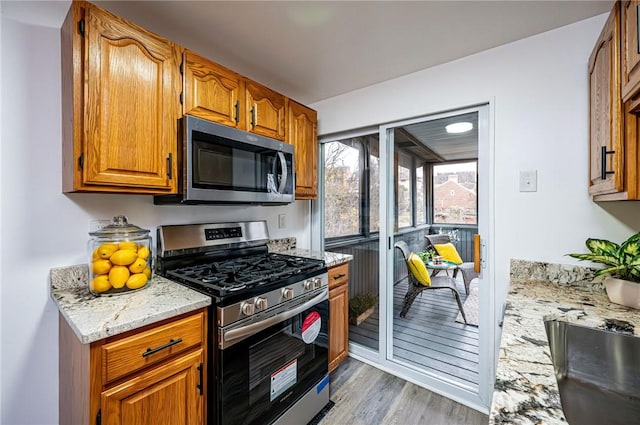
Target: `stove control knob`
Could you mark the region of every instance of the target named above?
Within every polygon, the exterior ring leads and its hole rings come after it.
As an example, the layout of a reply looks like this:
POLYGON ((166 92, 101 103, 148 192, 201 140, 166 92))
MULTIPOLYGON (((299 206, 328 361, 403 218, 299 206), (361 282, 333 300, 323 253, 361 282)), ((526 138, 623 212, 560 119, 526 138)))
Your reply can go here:
POLYGON ((259 297, 254 300, 255 308, 258 310, 265 310, 267 307, 267 300, 268 299, 259 297))
POLYGON ((293 298, 294 292, 292 288, 283 288, 282 291, 282 295, 285 300, 289 300, 293 298))
POLYGON ((321 288, 322 284, 322 282, 321 278, 314 278, 313 280, 314 284, 314 288, 319 289, 317 288, 321 288))
POLYGON ((312 280, 311 279, 304 281, 304 289, 307 290, 312 290, 314 288, 314 284, 312 280))
POLYGON ((254 304, 249 302, 243 302, 240 307, 243 314, 247 316, 249 316, 253 314, 254 312, 254 304))

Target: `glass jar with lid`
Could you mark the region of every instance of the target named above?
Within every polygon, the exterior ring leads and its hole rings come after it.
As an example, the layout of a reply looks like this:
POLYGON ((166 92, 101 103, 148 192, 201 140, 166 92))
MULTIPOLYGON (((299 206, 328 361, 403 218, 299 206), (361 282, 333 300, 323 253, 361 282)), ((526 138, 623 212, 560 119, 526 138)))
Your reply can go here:
POLYGON ((95 295, 107 295, 127 293, 148 286, 152 276, 152 248, 149 230, 128 223, 126 216, 115 216, 111 223, 99 230, 88 233, 91 237, 88 243, 89 263, 89 291, 95 295))

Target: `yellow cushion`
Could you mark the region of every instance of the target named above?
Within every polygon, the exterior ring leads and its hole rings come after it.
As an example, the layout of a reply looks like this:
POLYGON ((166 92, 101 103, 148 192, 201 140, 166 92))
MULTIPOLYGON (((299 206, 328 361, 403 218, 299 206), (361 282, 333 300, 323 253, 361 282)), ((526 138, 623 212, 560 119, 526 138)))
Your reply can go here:
POLYGON ((408 259, 408 263, 409 269, 412 274, 421 285, 425 286, 430 286, 431 282, 429 274, 422 259, 415 253, 411 252, 408 259))
POLYGON ((447 243, 445 244, 434 244, 434 247, 440 256, 445 260, 459 265, 463 263, 463 261, 457 251, 455 247, 452 243, 447 243))

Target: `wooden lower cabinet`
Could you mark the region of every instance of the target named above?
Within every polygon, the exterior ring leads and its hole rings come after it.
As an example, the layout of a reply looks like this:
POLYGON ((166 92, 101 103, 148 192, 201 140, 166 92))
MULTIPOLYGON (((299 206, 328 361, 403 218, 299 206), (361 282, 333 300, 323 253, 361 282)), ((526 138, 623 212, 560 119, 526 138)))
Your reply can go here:
POLYGON ((328 270, 329 280, 329 366, 329 372, 333 371, 348 355, 348 304, 349 300, 348 293, 348 264, 343 264, 332 268, 328 270))
POLYGON ((59 424, 139 425, 206 425, 206 309, 204 309, 89 344, 81 344, 64 318, 60 315, 59 352, 59 424))

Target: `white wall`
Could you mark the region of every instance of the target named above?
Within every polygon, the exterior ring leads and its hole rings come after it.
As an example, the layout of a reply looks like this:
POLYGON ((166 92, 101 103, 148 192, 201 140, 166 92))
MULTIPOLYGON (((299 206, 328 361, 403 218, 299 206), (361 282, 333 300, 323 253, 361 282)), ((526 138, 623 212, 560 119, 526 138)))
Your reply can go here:
MULTIPOLYGON (((640 230, 640 202, 595 204, 588 195, 588 87, 587 66, 588 58, 606 18, 601 15, 584 21, 496 48, 452 62, 313 104, 319 115, 319 134, 327 134, 491 101, 494 105, 493 136, 495 179, 494 196, 495 248, 494 263, 497 306, 500 306, 508 287, 510 258, 570 264, 578 263, 564 254, 585 251, 584 243, 587 237, 600 237, 619 241, 640 230), (518 189, 519 170, 538 170, 538 192, 521 194, 518 189)), ((385 60, 383 51, 379 60, 385 60)))
POLYGON ((58 398, 58 315, 56 307, 49 295, 48 273, 50 268, 85 263, 90 219, 109 218, 117 214, 126 214, 131 222, 154 232, 156 225, 211 221, 267 219, 272 238, 294 236, 298 238, 298 246, 308 248, 310 244, 309 201, 299 201, 289 206, 265 207, 213 206, 153 206, 152 196, 79 194, 65 195, 61 193, 60 41, 58 29, 30 25, 11 20, 2 15, 2 72, 1 76, 2 112, 0 171, 0 191, 2 236, 0 245, 1 335, 0 363, 2 392, 0 424, 57 424, 58 398), (287 229, 278 229, 277 215, 286 212, 287 229))

